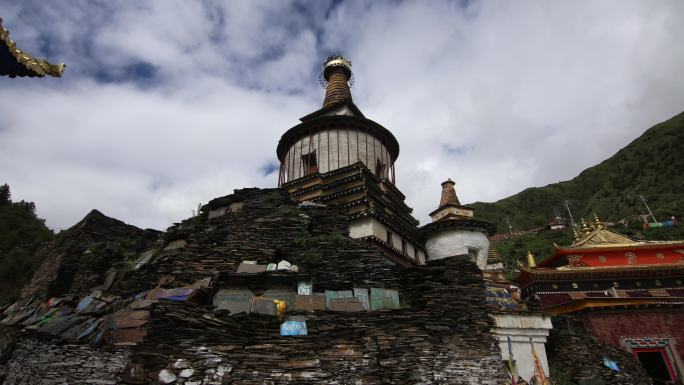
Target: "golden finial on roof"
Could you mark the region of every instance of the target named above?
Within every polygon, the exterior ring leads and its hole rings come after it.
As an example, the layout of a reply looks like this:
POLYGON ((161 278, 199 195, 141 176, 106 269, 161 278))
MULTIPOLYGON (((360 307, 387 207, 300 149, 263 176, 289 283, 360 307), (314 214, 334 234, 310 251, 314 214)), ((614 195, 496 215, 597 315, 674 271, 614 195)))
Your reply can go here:
POLYGON ((588 225, 584 219, 585 218, 581 218, 581 230, 583 234, 586 234, 591 233, 592 230, 588 225))
POLYGON ((573 233, 573 237, 575 241, 577 241, 581 239, 582 235, 576 226, 573 226, 572 229, 573 233))
POLYGON ((603 226, 597 214, 595 213, 594 212, 593 225, 594 229, 602 229, 603 227, 603 226))
POLYGON ((528 267, 530 268, 534 268, 536 267, 536 263, 534 255, 530 252, 532 251, 528 251, 527 257, 528 261, 528 267))

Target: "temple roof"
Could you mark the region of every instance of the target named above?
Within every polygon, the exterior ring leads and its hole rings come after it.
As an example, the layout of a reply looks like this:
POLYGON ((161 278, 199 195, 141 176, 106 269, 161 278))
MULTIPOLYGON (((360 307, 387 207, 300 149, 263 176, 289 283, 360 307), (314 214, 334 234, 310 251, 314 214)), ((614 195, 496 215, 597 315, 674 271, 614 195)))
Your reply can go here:
POLYGON ((9 31, 2 26, 2 20, 0 17, 0 75, 12 77, 43 77, 47 75, 55 77, 61 77, 66 66, 63 64, 53 64, 44 59, 35 58, 28 54, 17 48, 15 42, 9 39, 9 31))
POLYGON ((680 245, 684 248, 684 240, 672 241, 653 241, 637 240, 608 229, 596 217, 590 225, 582 220, 582 229, 572 229, 575 233, 575 241, 569 246, 563 246, 555 245, 556 250, 554 255, 538 264, 539 267, 549 267, 564 263, 565 259, 570 255, 575 254, 582 254, 593 251, 629 251, 637 249, 648 249, 669 248, 676 247, 680 245))
POLYGON ((627 245, 637 244, 639 242, 626 236, 614 232, 602 226, 594 228, 592 232, 588 232, 574 242, 570 247, 573 248, 604 246, 627 245))

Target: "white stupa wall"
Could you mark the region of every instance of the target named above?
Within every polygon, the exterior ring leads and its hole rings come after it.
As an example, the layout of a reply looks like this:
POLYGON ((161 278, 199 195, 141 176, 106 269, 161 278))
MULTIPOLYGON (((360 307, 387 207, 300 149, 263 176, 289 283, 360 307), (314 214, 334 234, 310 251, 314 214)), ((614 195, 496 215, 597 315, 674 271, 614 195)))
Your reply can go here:
POLYGON ((477 231, 451 229, 430 236, 426 243, 426 249, 428 254, 427 259, 432 260, 441 259, 457 255, 467 255, 471 249, 477 250, 477 256, 474 261, 481 269, 485 269, 487 260, 489 245, 489 241, 484 233, 477 231))

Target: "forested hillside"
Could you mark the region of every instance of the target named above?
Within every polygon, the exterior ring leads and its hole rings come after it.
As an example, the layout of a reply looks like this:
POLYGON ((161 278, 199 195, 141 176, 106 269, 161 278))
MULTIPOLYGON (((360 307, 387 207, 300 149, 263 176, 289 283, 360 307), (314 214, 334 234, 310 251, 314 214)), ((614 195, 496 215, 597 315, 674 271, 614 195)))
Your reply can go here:
POLYGON ((35 206, 33 202, 12 202, 9 185, 0 185, 0 307, 5 305, 15 300, 24 284, 29 281, 33 273, 42 261, 35 252, 40 245, 51 238, 53 234, 44 224, 44 220, 37 217, 35 213, 35 206))
POLYGON ((649 129, 642 135, 610 158, 595 166, 587 169, 571 180, 540 187, 529 188, 517 194, 493 203, 478 202, 468 205, 474 207, 477 217, 495 223, 500 232, 508 230, 506 222, 507 216, 515 229, 522 230, 544 225, 553 217, 555 207, 567 219, 567 212, 562 202, 568 199, 575 221, 582 217, 589 217, 596 213, 604 220, 615 221, 634 215, 648 213, 639 195, 643 195, 659 221, 674 215, 680 218, 684 213, 684 112, 676 116, 649 129))

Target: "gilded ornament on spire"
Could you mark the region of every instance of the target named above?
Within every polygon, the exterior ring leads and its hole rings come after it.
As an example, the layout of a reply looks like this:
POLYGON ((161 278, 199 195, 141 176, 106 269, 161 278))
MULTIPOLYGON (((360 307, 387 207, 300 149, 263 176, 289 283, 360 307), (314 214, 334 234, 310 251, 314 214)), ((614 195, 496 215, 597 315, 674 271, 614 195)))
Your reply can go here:
POLYGON ((588 234, 592 232, 592 230, 588 225, 584 219, 585 218, 581 218, 581 230, 583 234, 588 234))
POLYGON ((575 241, 578 241, 582 236, 578 229, 578 228, 573 226, 572 229, 573 233, 573 237, 575 241))
POLYGON ((528 251, 527 257, 528 261, 528 267, 530 268, 534 268, 536 267, 536 263, 534 255, 530 252, 532 251, 528 251))
POLYGON ((597 214, 595 212, 594 214, 593 223, 593 227, 595 230, 602 229, 603 227, 603 225, 600 220, 597 214))

